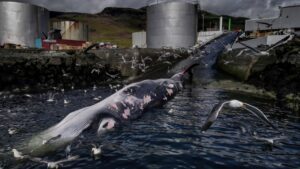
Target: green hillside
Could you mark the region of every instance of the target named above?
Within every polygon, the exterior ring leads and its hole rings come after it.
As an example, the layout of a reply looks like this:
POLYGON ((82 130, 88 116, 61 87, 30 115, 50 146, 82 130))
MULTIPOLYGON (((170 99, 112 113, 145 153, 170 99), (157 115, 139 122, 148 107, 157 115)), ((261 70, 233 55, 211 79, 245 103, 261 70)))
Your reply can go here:
MULTIPOLYGON (((105 10, 98 14, 93 15, 89 14, 67 13, 51 12, 51 20, 69 20, 80 21, 89 24, 89 35, 90 41, 95 42, 111 42, 121 47, 132 47, 131 39, 132 33, 139 31, 146 30, 146 8, 138 9, 116 8, 106 8, 105 10)), ((201 13, 199 11, 199 24, 198 29, 201 30, 202 28, 202 14, 205 13, 205 28, 216 26, 219 22, 219 16, 205 11, 201 13)), ((234 18, 233 16, 232 21, 233 24, 232 29, 233 30, 244 27, 244 22, 246 18, 234 18)), ((224 25, 227 29, 227 21, 230 16, 224 16, 224 25)))

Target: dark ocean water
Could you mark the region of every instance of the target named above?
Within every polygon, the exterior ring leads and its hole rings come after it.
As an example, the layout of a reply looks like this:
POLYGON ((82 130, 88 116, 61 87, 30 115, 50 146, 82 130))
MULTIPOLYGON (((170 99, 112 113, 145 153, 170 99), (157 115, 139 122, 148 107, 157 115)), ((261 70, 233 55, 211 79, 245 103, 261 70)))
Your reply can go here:
MULTIPOLYGON (((100 138, 96 136, 96 130, 90 130, 86 132, 71 144, 71 155, 80 155, 80 159, 66 163, 60 168, 73 169, 79 168, 86 169, 102 168, 107 169, 130 169, 135 168, 148 169, 168 169, 175 168, 180 169, 203 168, 207 169, 218 168, 222 169, 227 168, 267 168, 271 169, 284 168, 300 168, 300 117, 294 116, 292 112, 281 110, 271 101, 246 94, 225 91, 221 89, 205 88, 205 84, 222 77, 212 67, 215 58, 227 42, 233 38, 228 36, 220 39, 221 43, 216 41, 204 48, 192 59, 183 62, 183 64, 196 61, 201 61, 203 65, 199 66, 194 72, 194 81, 186 84, 184 90, 163 107, 150 110, 137 120, 115 131, 108 133, 100 138), (213 106, 221 101, 226 101, 232 99, 237 99, 256 106, 263 110, 271 121, 279 128, 280 132, 275 131, 258 120, 252 115, 240 109, 224 109, 217 121, 207 132, 202 133, 201 128, 213 106), (280 136, 286 139, 275 141, 274 147, 253 138, 253 132, 260 137, 274 138, 280 136), (92 144, 103 145, 103 154, 97 159, 91 156, 92 144)), ((0 154, 4 154, 1 160, 0 167, 4 168, 37 169, 47 168, 46 164, 30 162, 19 163, 11 162, 8 156, 12 148, 27 138, 53 125, 58 122, 69 113, 80 108, 94 104, 98 102, 95 98, 103 99, 115 92, 107 86, 102 86, 95 89, 89 88, 72 90, 63 92, 59 91, 51 91, 43 93, 30 94, 30 97, 22 94, 16 95, 6 93, 0 95, 0 154), (12 137, 7 133, 9 128, 18 130, 12 137), (53 102, 47 102, 49 95, 56 94, 53 102), (70 103, 64 104, 66 98, 70 103)), ((65 158, 65 152, 61 151, 56 154, 50 155, 44 159, 53 161, 65 158)))

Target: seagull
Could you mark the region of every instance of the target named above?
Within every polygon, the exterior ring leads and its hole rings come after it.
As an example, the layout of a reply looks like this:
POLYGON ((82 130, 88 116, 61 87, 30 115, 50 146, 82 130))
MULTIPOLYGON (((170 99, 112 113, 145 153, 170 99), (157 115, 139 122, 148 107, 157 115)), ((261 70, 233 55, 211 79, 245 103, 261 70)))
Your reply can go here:
POLYGON ((216 120, 218 116, 224 105, 227 105, 232 108, 242 108, 246 110, 254 115, 261 120, 269 125, 273 128, 277 130, 277 129, 268 119, 261 110, 256 107, 246 103, 244 103, 238 100, 229 100, 231 101, 226 101, 218 104, 214 106, 214 107, 210 113, 206 121, 202 127, 202 131, 206 131, 216 120))
POLYGON ((237 57, 241 56, 246 50, 249 50, 246 48, 244 49, 243 49, 235 56, 237 57))
POLYGON ((122 56, 123 63, 127 63, 131 61, 127 61, 123 55, 122 56))
POLYGON ((58 94, 54 94, 50 93, 49 94, 47 101, 48 102, 54 102, 54 97, 58 94))
POLYGON ((16 149, 12 149, 13 154, 14 158, 16 158, 18 160, 22 160, 26 158, 26 156, 25 156, 20 152, 16 149))
POLYGON ((98 146, 97 146, 94 144, 92 144, 93 148, 92 147, 91 151, 94 156, 97 156, 101 155, 102 151, 101 149, 103 146, 104 145, 98 146))
POLYGON ((72 101, 66 99, 64 99, 64 104, 68 104, 72 101))
POLYGON ((98 88, 97 87, 95 84, 93 87, 93 91, 94 91, 98 88))
POLYGON ((113 79, 116 79, 119 75, 120 74, 116 74, 114 75, 110 74, 107 72, 105 72, 106 75, 113 79))
POLYGON ((9 128, 8 130, 8 134, 11 135, 13 135, 17 133, 17 130, 14 128, 9 128))
POLYGON ((94 68, 93 70, 92 68, 91 74, 96 73, 99 75, 101 72, 101 70, 99 69, 94 68))
POLYGON ((65 149, 66 157, 68 158, 70 154, 71 150, 71 145, 68 145, 65 149))
POLYGON ((102 97, 100 96, 93 98, 93 100, 98 101, 100 101, 102 97))
POLYGON ((29 94, 24 94, 24 96, 28 98, 32 98, 33 97, 29 94))
POLYGON ((153 60, 148 56, 143 59, 144 63, 146 61, 148 61, 152 62, 153 60))
POLYGON ((226 65, 233 62, 234 61, 228 61, 224 60, 224 64, 226 65))
POLYGON ((275 141, 284 140, 288 139, 287 138, 286 136, 278 137, 270 138, 266 138, 255 136, 253 136, 254 139, 260 141, 264 142, 270 145, 274 145, 275 141))
POLYGON ((173 64, 169 61, 164 61, 163 63, 168 65, 172 65, 173 64))
POLYGON ((62 163, 73 161, 78 159, 80 157, 78 156, 69 156, 65 159, 64 159, 57 161, 54 162, 43 160, 40 158, 31 158, 30 160, 34 162, 43 163, 47 164, 47 168, 54 169, 58 169, 61 165, 62 167, 62 163))

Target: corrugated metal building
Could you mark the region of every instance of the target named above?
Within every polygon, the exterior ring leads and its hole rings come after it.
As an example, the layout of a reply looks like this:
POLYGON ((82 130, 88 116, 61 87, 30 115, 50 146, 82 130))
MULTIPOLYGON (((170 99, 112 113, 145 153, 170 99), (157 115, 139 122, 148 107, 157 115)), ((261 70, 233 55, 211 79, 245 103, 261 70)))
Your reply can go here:
POLYGON ((143 48, 147 48, 146 39, 146 32, 144 31, 140 31, 142 32, 136 32, 132 33, 132 46, 135 47, 143 48))
POLYGON ((245 29, 245 31, 249 32, 260 31, 276 30, 285 29, 293 29, 296 31, 300 31, 300 5, 296 5, 294 6, 280 7, 280 16, 275 18, 256 19, 246 20, 245 29))
POLYGON ((43 37, 42 32, 47 33, 49 28, 49 12, 47 9, 26 3, 12 2, 1 1, 0 4, 0 45, 8 44, 12 44, 24 46, 29 47, 36 47, 36 39, 43 37))
POLYGON ((53 22, 52 25, 52 29, 57 29, 61 30, 62 39, 71 40, 88 41, 89 37, 88 36, 89 32, 88 31, 88 25, 84 23, 75 21, 60 21, 56 22, 53 22))

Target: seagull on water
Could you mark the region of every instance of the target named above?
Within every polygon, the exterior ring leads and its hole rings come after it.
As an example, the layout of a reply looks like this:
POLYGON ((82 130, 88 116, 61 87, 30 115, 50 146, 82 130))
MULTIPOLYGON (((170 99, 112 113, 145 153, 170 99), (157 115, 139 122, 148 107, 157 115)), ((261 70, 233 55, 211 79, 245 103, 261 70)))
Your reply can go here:
POLYGON ((93 156, 97 156, 101 155, 102 151, 102 149, 100 149, 104 146, 103 145, 99 146, 97 146, 94 144, 92 144, 93 148, 92 147, 91 151, 93 155, 93 156))
POLYGON ((271 138, 267 138, 255 136, 253 136, 254 139, 258 141, 261 141, 273 146, 276 141, 282 140, 286 140, 288 138, 286 136, 276 137, 271 138))
POLYGON ((222 102, 214 106, 214 107, 210 113, 206 121, 202 127, 202 131, 206 131, 216 120, 220 112, 225 105, 227 105, 231 108, 242 108, 254 115, 261 120, 269 125, 273 128, 277 130, 277 129, 268 119, 261 110, 254 106, 237 100, 232 100, 228 101, 222 102))

